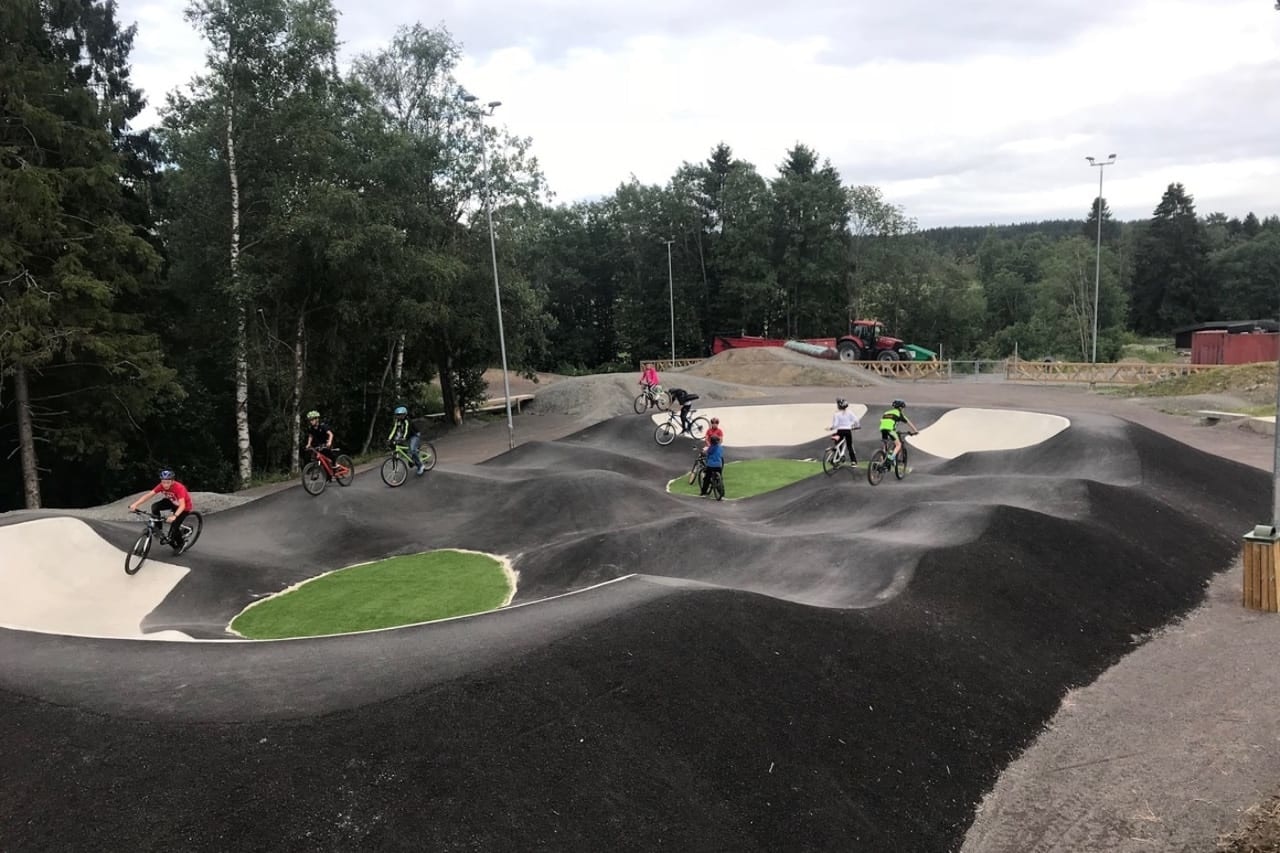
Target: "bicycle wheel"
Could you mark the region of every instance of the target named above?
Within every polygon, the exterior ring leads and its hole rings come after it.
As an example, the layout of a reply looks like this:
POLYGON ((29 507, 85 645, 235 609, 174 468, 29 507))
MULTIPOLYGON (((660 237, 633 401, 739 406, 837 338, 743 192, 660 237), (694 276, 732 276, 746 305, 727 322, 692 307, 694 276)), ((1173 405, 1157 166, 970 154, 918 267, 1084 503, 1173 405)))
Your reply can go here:
POLYGON ((646 394, 642 393, 635 398, 633 403, 633 407, 636 414, 644 414, 650 406, 650 399, 646 394))
POLYGON ((722 475, 718 474, 714 476, 711 486, 711 489, 714 494, 717 501, 723 500, 725 493, 722 475))
POLYGON ((886 468, 887 454, 882 450, 878 450, 873 455, 870 460, 867 472, 867 478, 869 483, 873 486, 878 485, 881 481, 886 468))
POLYGON ((203 522, 202 515, 198 512, 193 511, 188 514, 181 525, 182 545, 174 549, 175 556, 186 552, 196 543, 202 531, 203 522))
POLYGON ((335 478, 341 486, 349 486, 353 481, 355 472, 354 469, 354 462, 348 455, 343 454, 336 456, 335 469, 335 478))
POLYGON ((833 475, 838 467, 836 456, 837 452, 835 446, 827 448, 823 455, 822 462, 823 473, 829 476, 833 475))
POLYGON ((327 487, 327 480, 325 472, 319 462, 311 461, 302 469, 301 478, 304 489, 312 496, 320 495, 327 487))
POLYGON ((664 446, 670 445, 674 440, 677 433, 677 428, 669 421, 659 425, 656 429, 654 434, 655 440, 659 445, 664 446))
POLYGON ((436 449, 432 443, 427 441, 423 441, 420 446, 419 451, 424 470, 429 471, 433 469, 437 463, 437 456, 436 449))
POLYGON ((666 391, 658 393, 654 398, 651 404, 653 407, 661 409, 667 409, 670 404, 670 398, 666 391))
POLYGON ((690 424, 690 434, 696 439, 700 440, 704 437, 706 432, 710 425, 708 420, 704 417, 693 418, 690 424))
POLYGON ((386 485, 394 488, 403 484, 408 477, 408 465, 397 455, 392 455, 385 460, 380 469, 381 477, 386 485))
POLYGON ((902 480, 907 474, 908 470, 907 451, 906 446, 904 443, 895 460, 894 465, 894 472, 895 476, 898 480, 902 480))
POLYGON ((688 483, 691 485, 695 483, 705 467, 704 463, 699 459, 693 465, 688 476, 688 483))
POLYGON ((125 569, 126 575, 133 575, 138 572, 149 553, 153 537, 149 529, 139 537, 130 553, 126 555, 125 569))

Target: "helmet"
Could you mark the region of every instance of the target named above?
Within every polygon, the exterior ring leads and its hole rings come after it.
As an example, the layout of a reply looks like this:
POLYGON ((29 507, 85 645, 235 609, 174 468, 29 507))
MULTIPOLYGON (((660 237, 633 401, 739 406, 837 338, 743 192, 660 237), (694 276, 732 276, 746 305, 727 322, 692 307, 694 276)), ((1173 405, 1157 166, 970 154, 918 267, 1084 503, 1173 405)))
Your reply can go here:
POLYGON ((159 473, 160 479, 174 479, 174 472, 169 469, 162 469, 159 473))
POLYGON ((713 434, 709 439, 711 444, 719 444, 722 440, 721 436, 713 434))
POLYGON ((320 413, 315 410, 311 410, 306 413, 306 417, 308 420, 312 419, 316 419, 320 418, 320 413))
POLYGON ((720 422, 718 417, 712 417, 710 420, 710 424, 713 425, 718 425, 720 422))
POLYGON ((906 404, 903 400, 899 399, 895 399, 892 403, 892 408, 905 408, 906 404))
POLYGON ((394 409, 394 415, 407 415, 408 411, 407 407, 403 406, 399 406, 394 409))
POLYGON ((848 401, 843 398, 837 398, 836 403, 837 407, 842 410, 848 408, 848 401))

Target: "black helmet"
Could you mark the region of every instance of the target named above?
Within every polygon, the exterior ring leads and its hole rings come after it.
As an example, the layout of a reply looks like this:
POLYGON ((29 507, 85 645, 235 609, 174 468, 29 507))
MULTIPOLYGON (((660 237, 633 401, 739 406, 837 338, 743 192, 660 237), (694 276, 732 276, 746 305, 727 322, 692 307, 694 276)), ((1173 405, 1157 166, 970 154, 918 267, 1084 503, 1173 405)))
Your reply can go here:
POLYGON ((837 407, 842 410, 848 408, 848 401, 843 398, 837 398, 836 403, 837 407))
POLYGON ((716 434, 712 434, 709 438, 710 443, 715 444, 721 443, 722 439, 721 435, 716 434))
POLYGON ((892 407, 900 409, 905 408, 906 404, 903 400, 897 399, 892 402, 892 407))

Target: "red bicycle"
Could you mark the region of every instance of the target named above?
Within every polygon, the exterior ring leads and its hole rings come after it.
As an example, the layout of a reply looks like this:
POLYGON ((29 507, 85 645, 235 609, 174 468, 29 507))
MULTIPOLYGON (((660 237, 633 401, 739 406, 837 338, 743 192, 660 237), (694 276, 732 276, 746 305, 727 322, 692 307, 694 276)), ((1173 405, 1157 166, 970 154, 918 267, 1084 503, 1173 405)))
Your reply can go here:
POLYGON ((350 485, 354 478, 354 462, 348 455, 338 453, 336 448, 332 449, 336 455, 333 461, 317 448, 309 448, 314 459, 303 467, 301 474, 303 488, 311 495, 316 496, 323 492, 330 480, 335 480, 343 487, 350 485))

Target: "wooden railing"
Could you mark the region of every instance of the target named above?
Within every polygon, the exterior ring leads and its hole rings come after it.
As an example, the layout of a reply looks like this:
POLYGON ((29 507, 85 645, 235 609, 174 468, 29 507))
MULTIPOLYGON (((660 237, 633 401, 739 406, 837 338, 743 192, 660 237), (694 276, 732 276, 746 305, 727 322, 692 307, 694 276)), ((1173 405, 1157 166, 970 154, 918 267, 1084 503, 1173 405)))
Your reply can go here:
POLYGON ((1090 383, 1114 385, 1127 385, 1140 384, 1197 373, 1221 370, 1225 365, 1198 365, 1186 363, 1108 363, 1034 362, 1009 359, 1006 368, 1006 378, 1013 381, 1027 381, 1049 383, 1090 383))
POLYGON ((706 360, 705 358, 685 358, 673 360, 669 359, 653 359, 644 361, 651 361, 659 372, 675 368, 691 366, 702 362, 706 360))

